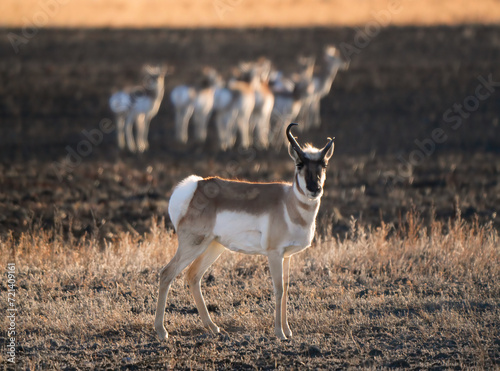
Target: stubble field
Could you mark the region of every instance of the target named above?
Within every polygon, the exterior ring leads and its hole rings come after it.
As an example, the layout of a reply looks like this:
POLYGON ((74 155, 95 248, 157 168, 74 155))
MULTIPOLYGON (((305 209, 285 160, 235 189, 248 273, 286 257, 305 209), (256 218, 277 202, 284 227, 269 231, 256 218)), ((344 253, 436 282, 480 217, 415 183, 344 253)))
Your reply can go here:
MULTIPOLYGON (((213 144, 180 146, 173 142, 173 114, 167 95, 150 130, 151 151, 139 157, 118 152, 112 132, 76 166, 60 168, 69 148, 75 150, 84 138, 82 131, 98 128, 101 120, 111 117, 106 100, 115 87, 137 82, 139 67, 146 62, 165 62, 176 68, 167 78, 167 92, 177 84, 194 80, 202 65, 213 65, 226 74, 238 61, 266 55, 280 68, 292 73, 298 53, 318 55, 325 44, 354 43, 354 29, 223 30, 41 30, 16 56, 5 38, 0 47, 1 101, 0 152, 0 230, 2 267, 15 260, 17 272, 18 326, 17 365, 22 368, 89 369, 194 368, 328 369, 353 367, 436 368, 497 368, 500 362, 499 281, 500 136, 498 132, 499 96, 495 88, 455 129, 442 115, 475 94, 482 77, 500 81, 500 40, 496 26, 386 28, 352 56, 350 70, 339 75, 322 107, 323 127, 300 135, 298 139, 324 145, 327 136, 336 136, 336 152, 330 165, 315 242, 309 250, 293 259, 289 320, 295 337, 286 343, 272 337, 272 288, 265 259, 226 253, 205 276, 202 286, 215 322, 224 330, 217 337, 203 329, 183 279, 176 280, 167 305, 166 326, 172 338, 160 345, 152 328, 158 271, 175 252, 176 240, 166 213, 171 186, 189 174, 220 175, 266 181, 292 179, 293 165, 285 153, 251 151, 217 152, 213 144), (409 167, 407 163, 420 149, 414 140, 426 141, 436 128, 442 128, 448 138, 409 167)), ((8 290, 6 281, 0 286, 3 293, 8 290)))

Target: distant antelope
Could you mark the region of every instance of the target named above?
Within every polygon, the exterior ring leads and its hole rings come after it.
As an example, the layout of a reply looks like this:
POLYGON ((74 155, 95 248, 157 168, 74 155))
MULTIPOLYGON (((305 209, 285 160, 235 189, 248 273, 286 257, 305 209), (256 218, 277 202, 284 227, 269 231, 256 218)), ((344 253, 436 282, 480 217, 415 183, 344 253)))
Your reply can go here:
POLYGON ((270 121, 274 103, 274 95, 269 85, 269 78, 271 71, 271 61, 262 57, 257 63, 258 75, 258 82, 255 88, 255 103, 253 111, 250 118, 250 132, 252 136, 256 132, 257 144, 264 148, 268 147, 270 125, 270 121))
POLYGON ((339 70, 347 70, 349 66, 349 62, 343 60, 335 46, 326 46, 324 53, 324 61, 325 63, 321 74, 313 77, 314 91, 311 97, 308 110, 309 117, 308 121, 312 127, 319 127, 321 123, 320 110, 320 103, 321 99, 329 94, 333 82, 339 70))
POLYGON ((159 67, 145 66, 144 71, 143 86, 138 86, 114 93, 110 98, 109 104, 116 117, 118 147, 124 150, 126 141, 127 148, 131 152, 143 152, 148 149, 148 132, 151 119, 157 114, 164 94, 164 79, 166 72, 166 67, 159 67), (133 128, 135 122, 136 129, 136 139, 134 142, 133 128))
POLYGON ((234 146, 236 141, 235 123, 237 114, 238 114, 236 102, 237 98, 229 88, 221 87, 216 89, 214 96, 214 114, 219 143, 219 148, 224 151, 228 150, 234 146))
POLYGON ((241 145, 242 147, 247 148, 252 145, 253 139, 253 134, 250 125, 250 119, 255 106, 255 100, 256 98, 255 91, 259 83, 259 79, 258 72, 255 66, 251 63, 240 63, 240 70, 237 77, 229 81, 228 86, 234 97, 233 102, 235 106, 234 109, 236 113, 235 121, 236 129, 240 135, 241 145))
POLYGON ((309 59, 308 63, 300 65, 299 73, 294 75, 292 79, 294 83, 292 91, 283 90, 279 92, 274 92, 274 104, 271 117, 270 143, 275 149, 279 150, 285 142, 284 130, 287 123, 295 120, 300 112, 304 100, 310 95, 313 88, 311 83, 313 74, 314 64, 314 59, 309 59))
POLYGON ((175 108, 175 133, 177 141, 183 143, 187 143, 188 139, 188 128, 190 119, 192 119, 195 129, 194 134, 197 142, 204 142, 206 139, 208 122, 213 108, 214 100, 214 95, 216 88, 220 82, 220 78, 215 69, 206 66, 203 70, 203 75, 201 80, 198 85, 194 86, 181 85, 174 88, 170 95, 171 101, 175 108))
POLYGON ((333 140, 329 138, 325 148, 319 149, 309 146, 302 149, 290 132, 291 127, 298 124, 290 124, 285 132, 290 143, 289 153, 295 163, 295 174, 292 183, 252 183, 221 179, 216 177, 204 179, 193 175, 183 180, 174 190, 169 203, 169 214, 178 236, 178 249, 171 261, 161 270, 155 322, 155 328, 160 340, 167 340, 168 334, 164 326, 164 316, 168 292, 173 279, 191 264, 186 277, 197 307, 204 325, 215 333, 219 332, 219 327, 213 323, 208 312, 200 287, 201 278, 205 272, 218 258, 225 249, 248 254, 267 255, 275 294, 275 334, 280 340, 292 336, 288 323, 286 310, 290 260, 291 256, 310 246, 315 232, 315 220, 320 204, 326 173, 326 168, 334 150, 333 140))
POLYGON ((296 119, 304 124, 300 126, 302 130, 307 131, 310 127, 310 116, 309 112, 312 101, 314 98, 315 84, 314 86, 313 76, 315 64, 315 57, 306 57, 302 56, 298 58, 298 63, 301 70, 306 71, 309 78, 308 85, 305 84, 299 112, 296 119))
POLYGON ((228 83, 226 88, 217 89, 215 93, 215 101, 214 106, 215 118, 221 149, 225 150, 232 147, 235 143, 237 134, 239 134, 241 146, 247 148, 252 144, 253 134, 249 124, 252 113, 255 107, 256 95, 255 91, 259 83, 259 78, 257 70, 253 64, 249 63, 240 63, 239 68, 234 70, 234 76, 228 83))

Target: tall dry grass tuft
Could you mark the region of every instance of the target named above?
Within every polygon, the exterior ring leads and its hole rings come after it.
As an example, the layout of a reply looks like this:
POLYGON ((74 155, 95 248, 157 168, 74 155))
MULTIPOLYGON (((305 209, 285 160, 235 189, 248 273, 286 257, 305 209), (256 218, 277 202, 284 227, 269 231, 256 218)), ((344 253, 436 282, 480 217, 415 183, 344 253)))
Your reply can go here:
MULTIPOLYGON (((367 336, 379 348, 394 347, 372 334, 374 328, 383 328, 391 337, 391 344, 398 341, 420 348, 432 338, 461 339, 470 347, 463 354, 483 360, 472 364, 483 366, 491 364, 491 347, 497 330, 494 324, 498 316, 500 250, 498 232, 491 225, 467 224, 458 216, 447 224, 436 221, 425 227, 417 214, 408 213, 400 229, 384 224, 377 228, 362 227, 353 219, 347 239, 334 238, 328 231, 317 237, 314 245, 303 253, 296 255, 292 262, 289 308, 292 330, 303 341, 315 339, 312 344, 333 346, 357 349, 357 357, 368 357, 368 350, 362 348, 367 336), (409 343, 405 335, 410 327, 415 340, 409 343)), ((158 271, 174 255, 177 245, 175 233, 166 228, 163 220, 153 220, 151 232, 143 236, 127 233, 104 243, 92 235, 78 239, 64 235, 61 228, 45 230, 34 227, 18 239, 8 236, 0 239, 0 260, 4 268, 8 262, 16 262, 19 339, 22 364, 33 369, 59 368, 63 366, 105 367, 128 358, 144 361, 159 347, 152 327, 156 301, 158 271)), ((214 321, 239 341, 272 337, 273 292, 265 257, 225 253, 204 276, 203 290, 214 321)), ((166 325, 171 335, 190 345, 204 332, 192 298, 181 278, 173 283, 167 306, 166 325)), ((171 366, 193 367, 193 355, 175 343, 166 346, 180 358, 166 362, 171 366)), ((224 356, 212 349, 196 356, 213 360, 224 356)), ((471 364, 466 358, 460 358, 461 365, 471 364)), ((2 301, 0 309, 5 311, 7 303, 2 301)), ((6 282, 2 282, 1 291, 6 290, 6 282)))
POLYGON ((416 212, 407 212, 405 220, 397 230, 393 227, 382 222, 380 227, 375 228, 359 226, 355 220, 351 220, 349 239, 333 239, 327 235, 318 237, 317 249, 325 252, 324 263, 332 265, 335 270, 346 268, 368 275, 395 277, 414 275, 420 275, 430 277, 442 277, 446 279, 487 280, 498 278, 500 266, 500 253, 498 232, 491 224, 481 225, 476 221, 468 224, 462 219, 459 211, 455 220, 451 220, 446 224, 432 219, 428 227, 416 212))

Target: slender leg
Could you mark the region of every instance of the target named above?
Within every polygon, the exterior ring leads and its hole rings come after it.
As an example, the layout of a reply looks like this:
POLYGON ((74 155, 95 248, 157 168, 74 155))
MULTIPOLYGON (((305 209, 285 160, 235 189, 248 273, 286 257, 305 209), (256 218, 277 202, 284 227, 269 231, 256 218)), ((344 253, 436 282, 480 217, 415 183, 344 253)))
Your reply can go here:
POLYGON ((224 119, 225 117, 225 113, 223 112, 216 112, 215 116, 215 120, 216 126, 219 142, 219 148, 224 151, 228 150, 227 136, 227 132, 225 123, 224 119))
POLYGON ((281 312, 282 319, 282 323, 284 332, 287 337, 292 337, 292 333, 289 327, 287 315, 287 301, 289 282, 289 273, 290 261, 291 257, 285 257, 283 263, 283 278, 284 282, 283 285, 284 286, 282 302, 282 314, 281 312))
POLYGON ((237 127, 240 134, 241 144, 242 148, 247 148, 251 145, 251 141, 249 133, 249 115, 245 112, 243 113, 239 113, 237 119, 237 127))
POLYGON ((179 244, 177 252, 170 262, 161 270, 160 275, 159 292, 154 326, 160 340, 165 340, 168 338, 168 334, 163 324, 164 320, 166 301, 169 289, 173 280, 191 263, 204 252, 210 243, 210 241, 205 240, 197 244, 190 238, 184 238, 179 235, 179 244))
POLYGON ((215 262, 225 249, 226 248, 214 240, 200 257, 198 257, 189 268, 186 277, 190 289, 195 301, 196 305, 204 326, 210 329, 214 333, 218 333, 220 330, 212 321, 208 312, 201 290, 201 279, 208 268, 215 262))
POLYGON ((188 129, 189 121, 193 113, 194 108, 193 104, 181 107, 176 107, 176 140, 182 143, 187 143, 188 139, 188 129))
POLYGON ((279 339, 284 340, 288 339, 283 332, 282 323, 282 311, 283 289, 283 257, 278 255, 269 255, 269 261, 270 271, 273 283, 275 295, 276 302, 275 315, 275 334, 279 339))
POLYGON ((199 143, 203 143, 206 141, 207 133, 207 129, 209 117, 211 111, 205 107, 202 107, 194 110, 193 119, 196 129, 195 138, 199 143))
POLYGON ((141 114, 137 116, 136 121, 136 137, 137 151, 141 153, 145 151, 146 148, 144 140, 145 132, 146 119, 144 114, 141 114))
POLYGON ((124 130, 125 124, 125 118, 123 114, 117 114, 116 118, 117 128, 117 139, 118 145, 120 149, 124 149, 125 147, 125 134, 124 130))
POLYGON ((258 136, 260 144, 264 149, 267 149, 269 145, 270 124, 272 108, 272 104, 268 105, 264 107, 260 123, 259 123, 257 128, 258 132, 258 136))
POLYGON ((236 109, 232 109, 228 112, 226 122, 227 134, 226 139, 227 137, 228 148, 231 148, 235 146, 237 137, 237 132, 236 121, 238 113, 236 109))
POLYGON ((133 127, 136 116, 131 113, 129 115, 128 113, 125 123, 125 135, 128 148, 130 152, 134 152, 136 151, 136 147, 133 135, 133 127))
POLYGON ((148 136, 150 124, 152 118, 150 115, 146 115, 145 119, 145 123, 143 136, 143 140, 145 148, 146 151, 149 147, 148 136))

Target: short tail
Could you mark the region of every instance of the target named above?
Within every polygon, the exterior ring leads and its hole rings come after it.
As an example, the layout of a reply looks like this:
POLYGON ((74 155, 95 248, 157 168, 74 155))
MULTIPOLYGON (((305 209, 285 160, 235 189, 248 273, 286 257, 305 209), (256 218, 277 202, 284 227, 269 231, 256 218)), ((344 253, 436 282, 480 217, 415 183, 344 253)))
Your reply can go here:
POLYGON ((182 218, 186 213, 190 203, 197 188, 199 181, 204 179, 198 176, 191 175, 178 184, 175 188, 170 199, 168 208, 168 212, 171 220, 176 230, 177 230, 179 223, 182 218))

